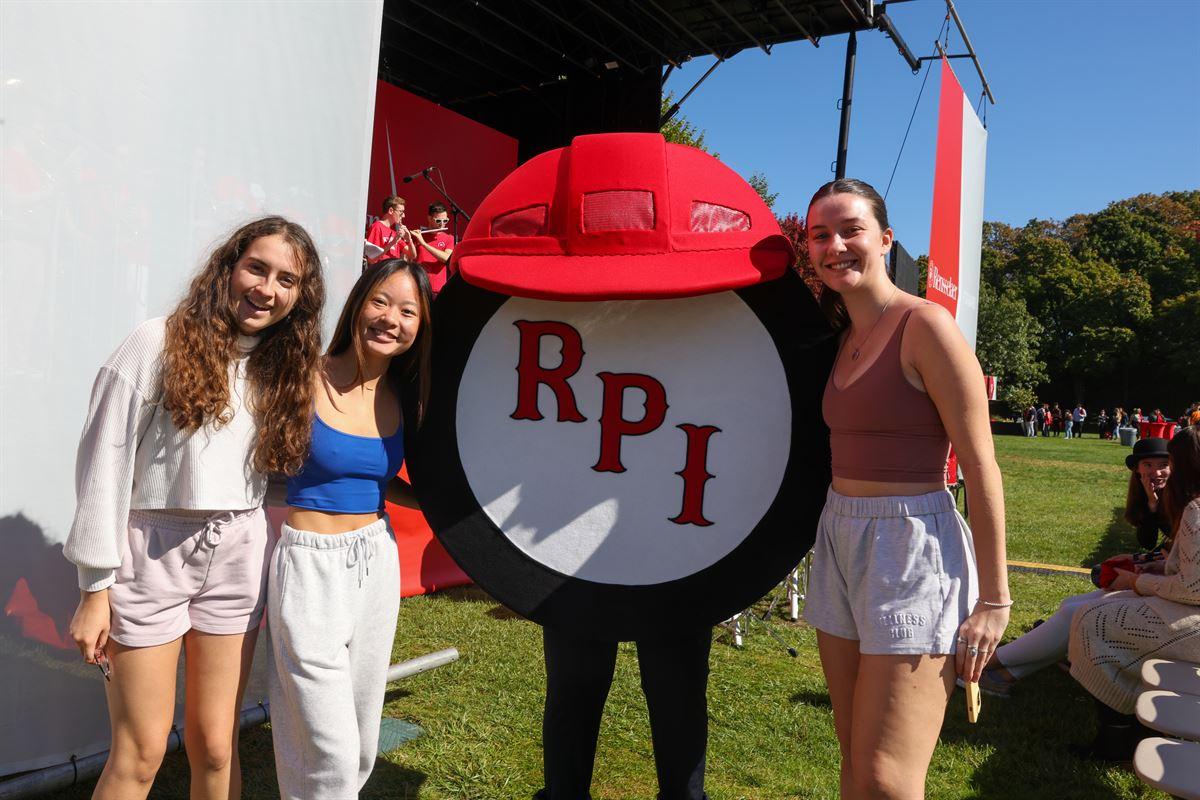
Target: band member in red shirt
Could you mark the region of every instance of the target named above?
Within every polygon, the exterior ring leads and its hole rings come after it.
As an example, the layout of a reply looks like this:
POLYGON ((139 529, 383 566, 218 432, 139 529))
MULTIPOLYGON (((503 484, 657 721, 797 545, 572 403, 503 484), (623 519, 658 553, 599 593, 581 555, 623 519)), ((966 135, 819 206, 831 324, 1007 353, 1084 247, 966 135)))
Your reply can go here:
POLYGON ((380 248, 383 252, 374 256, 368 256, 368 263, 374 263, 388 259, 397 258, 416 259, 416 250, 411 233, 403 224, 405 212, 405 200, 398 196, 388 196, 382 203, 382 216, 371 224, 366 235, 366 241, 380 248))
POLYGON ((445 205, 440 202, 434 202, 428 208, 428 225, 424 234, 416 230, 412 231, 417 262, 424 267, 429 276, 431 287, 435 295, 442 289, 448 277, 448 263, 455 244, 453 234, 449 228, 449 213, 445 205))

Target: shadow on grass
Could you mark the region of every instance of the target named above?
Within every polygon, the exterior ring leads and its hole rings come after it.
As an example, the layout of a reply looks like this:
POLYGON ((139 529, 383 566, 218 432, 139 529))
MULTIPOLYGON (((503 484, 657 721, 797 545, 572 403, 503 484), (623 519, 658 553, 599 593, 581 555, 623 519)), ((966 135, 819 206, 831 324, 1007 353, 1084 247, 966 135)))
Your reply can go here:
POLYGON ((1045 670, 1024 680, 1008 700, 985 696, 981 720, 973 725, 966 721, 964 692, 956 689, 950 701, 940 741, 991 751, 972 774, 970 786, 979 798, 1094 798, 1111 796, 1112 784, 1105 775, 1114 765, 1079 758, 1071 749, 1089 743, 1095 729, 1095 714, 1090 696, 1071 679, 1055 670, 1045 670))
POLYGON ((1124 505, 1113 507, 1110 521, 1102 537, 1096 543, 1092 551, 1078 566, 1090 567, 1114 555, 1135 552, 1141 549, 1137 541, 1135 531, 1124 518, 1124 505))
POLYGON ((504 621, 511 620, 525 621, 525 617, 513 611, 497 601, 490 594, 474 584, 449 588, 439 591, 437 596, 456 602, 493 604, 492 608, 487 611, 487 615, 495 619, 504 621))
POLYGON ((789 699, 792 704, 800 704, 815 707, 822 707, 827 708, 831 707, 831 701, 827 691, 821 690, 802 690, 793 694, 789 699))
MULTIPOLYGON (((280 796, 275 768, 270 727, 263 725, 242 731, 240 735, 239 752, 243 783, 242 796, 250 800, 269 800, 280 796)), ((416 800, 427 777, 424 773, 406 768, 378 757, 373 772, 359 797, 395 800, 416 800)), ((147 800, 189 800, 190 772, 185 751, 180 751, 166 756, 147 800)), ((39 796, 50 800, 79 800, 90 797, 97 781, 93 779, 72 787, 39 796)))
POLYGON ((391 703, 408 697, 412 695, 412 693, 406 689, 396 688, 394 689, 388 689, 385 693, 385 698, 384 700, 385 706, 391 703))

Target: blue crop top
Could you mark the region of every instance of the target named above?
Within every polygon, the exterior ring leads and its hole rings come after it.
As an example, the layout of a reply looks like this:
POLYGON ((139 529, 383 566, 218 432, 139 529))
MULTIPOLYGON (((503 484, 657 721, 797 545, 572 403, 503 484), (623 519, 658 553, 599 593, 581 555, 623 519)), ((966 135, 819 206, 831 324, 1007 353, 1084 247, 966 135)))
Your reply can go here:
POLYGON ((341 513, 369 513, 383 510, 386 485, 398 472, 404 460, 403 425, 395 434, 384 438, 355 435, 336 430, 314 414, 310 452, 299 473, 287 479, 287 502, 288 506, 341 513))

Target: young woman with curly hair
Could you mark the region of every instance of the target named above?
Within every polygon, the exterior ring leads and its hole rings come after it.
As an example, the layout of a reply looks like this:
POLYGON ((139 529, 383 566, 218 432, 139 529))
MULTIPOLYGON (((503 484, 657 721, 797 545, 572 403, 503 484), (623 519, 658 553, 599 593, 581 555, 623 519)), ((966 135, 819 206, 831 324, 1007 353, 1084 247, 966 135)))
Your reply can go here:
POLYGON ((287 800, 335 800, 356 797, 374 767, 386 681, 400 600, 399 560, 395 539, 384 511, 384 499, 416 509, 411 487, 396 476, 403 462, 405 429, 419 425, 428 399, 432 340, 430 283, 424 268, 412 262, 393 258, 368 267, 350 292, 326 355, 312 375, 312 446, 302 469, 287 481, 288 517, 271 563, 267 608, 274 665, 270 685, 273 742, 281 796, 287 800), (407 420, 400 405, 402 395, 411 398, 407 420))
POLYGON ((181 647, 185 655, 185 744, 192 771, 191 798, 229 798, 241 795, 237 751, 238 715, 265 602, 266 570, 273 541, 262 506, 269 472, 295 473, 307 455, 313 392, 311 375, 318 361, 324 288, 317 248, 302 227, 279 217, 267 217, 242 226, 213 252, 172 314, 139 325, 102 367, 95 382, 76 464, 77 510, 63 554, 78 567, 81 601, 69 628, 86 661, 104 668, 113 745, 94 798, 145 798, 161 762, 174 717, 176 673, 181 647))

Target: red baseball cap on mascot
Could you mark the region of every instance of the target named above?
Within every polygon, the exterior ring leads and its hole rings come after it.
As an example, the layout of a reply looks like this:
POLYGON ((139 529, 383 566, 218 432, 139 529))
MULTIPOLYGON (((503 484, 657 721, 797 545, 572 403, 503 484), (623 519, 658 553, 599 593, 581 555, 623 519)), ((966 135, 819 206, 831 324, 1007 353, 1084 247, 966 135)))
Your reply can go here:
POLYGON ((507 176, 482 202, 451 258, 454 266, 475 286, 512 296, 561 300, 591 300, 680 297, 736 289, 780 277, 794 262, 794 251, 767 205, 744 179, 716 159, 693 147, 668 143, 657 133, 619 133, 578 136, 570 146, 538 155, 507 176))

